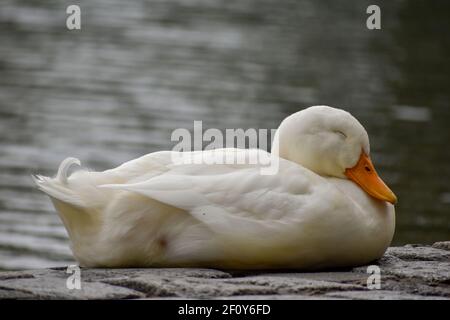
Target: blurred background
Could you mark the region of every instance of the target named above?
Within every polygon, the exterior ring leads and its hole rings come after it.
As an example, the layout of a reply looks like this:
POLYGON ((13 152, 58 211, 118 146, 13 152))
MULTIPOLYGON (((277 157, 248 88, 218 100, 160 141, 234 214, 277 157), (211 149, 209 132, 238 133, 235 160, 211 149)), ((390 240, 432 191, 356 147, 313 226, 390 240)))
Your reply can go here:
POLYGON ((96 170, 105 170, 147 153, 172 148, 176 143, 170 141, 171 132, 177 128, 193 129, 193 120, 203 120, 203 128, 276 128, 285 116, 311 105, 325 104, 346 109, 355 115, 366 128, 371 139, 372 157, 381 176, 399 197, 394 245, 450 240, 450 112, 449 99, 450 77, 450 1, 402 1, 226 0, 168 0, 150 1, 92 0, 88 1, 62 0, 1 0, 0 5, 0 269, 22 269, 63 265, 73 261, 66 233, 48 198, 33 187, 30 174, 54 175, 61 160, 68 156, 78 157, 85 165, 96 170), (81 30, 67 30, 66 25, 66 7, 73 4, 81 6, 81 30), (368 30, 366 9, 371 3, 381 6, 381 30, 368 30))

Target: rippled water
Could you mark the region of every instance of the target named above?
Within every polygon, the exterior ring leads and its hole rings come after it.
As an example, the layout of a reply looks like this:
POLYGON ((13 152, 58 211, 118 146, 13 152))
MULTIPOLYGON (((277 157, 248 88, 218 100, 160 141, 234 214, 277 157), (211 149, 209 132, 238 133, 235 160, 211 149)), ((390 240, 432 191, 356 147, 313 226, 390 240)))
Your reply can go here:
POLYGON ((450 86, 449 1, 379 1, 382 11, 382 30, 370 31, 365 28, 367 1, 289 1, 267 0, 230 1, 207 0, 139 1, 128 2, 113 0, 78 1, 82 11, 82 31, 68 31, 65 27, 65 9, 73 1, 23 1, 1 0, 0 5, 0 269, 15 269, 61 265, 72 261, 66 233, 47 198, 32 186, 30 173, 54 174, 59 162, 67 156, 79 157, 85 165, 98 170, 103 170, 152 151, 171 148, 170 133, 177 127, 192 129, 194 120, 203 120, 203 127, 232 128, 275 128, 285 116, 306 106, 324 104, 345 108, 354 114, 370 133, 374 163, 383 177, 399 197, 395 243, 426 243, 450 239, 450 153, 448 145, 450 134, 449 90, 450 86))

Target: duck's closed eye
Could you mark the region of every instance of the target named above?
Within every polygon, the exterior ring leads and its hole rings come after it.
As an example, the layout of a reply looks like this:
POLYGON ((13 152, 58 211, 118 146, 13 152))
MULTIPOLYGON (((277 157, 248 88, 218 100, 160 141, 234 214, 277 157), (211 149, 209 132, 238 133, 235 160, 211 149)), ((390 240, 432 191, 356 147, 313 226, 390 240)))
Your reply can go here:
POLYGON ((340 136, 344 139, 348 138, 347 137, 342 131, 337 130, 333 132, 337 134, 340 136))

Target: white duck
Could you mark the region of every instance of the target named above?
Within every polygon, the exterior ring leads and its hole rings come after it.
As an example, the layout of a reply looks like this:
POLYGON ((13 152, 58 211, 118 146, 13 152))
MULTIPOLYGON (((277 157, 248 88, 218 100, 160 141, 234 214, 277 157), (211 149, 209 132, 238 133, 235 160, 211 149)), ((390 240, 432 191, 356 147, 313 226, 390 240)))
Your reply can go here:
MULTIPOLYGON (((152 153, 126 163, 116 168, 102 172, 77 171, 68 177, 66 172, 73 163, 79 164, 78 159, 68 158, 62 162, 55 178, 35 176, 37 187, 50 196, 69 234, 73 253, 80 265, 88 267, 171 267, 192 266, 245 269, 280 268, 320 269, 330 267, 354 266, 368 263, 381 257, 390 243, 394 234, 396 197, 378 176, 371 162, 368 136, 362 125, 346 111, 324 106, 314 106, 289 116, 280 124, 274 144, 275 149, 279 149, 279 169, 276 175, 260 175, 260 165, 252 164, 229 165, 219 164, 177 164, 172 161, 174 153, 170 151, 152 153)), ((220 149, 213 152, 226 154, 249 153, 266 153, 262 150, 220 149)), ((209 157, 213 151, 200 151, 191 155, 209 157)))

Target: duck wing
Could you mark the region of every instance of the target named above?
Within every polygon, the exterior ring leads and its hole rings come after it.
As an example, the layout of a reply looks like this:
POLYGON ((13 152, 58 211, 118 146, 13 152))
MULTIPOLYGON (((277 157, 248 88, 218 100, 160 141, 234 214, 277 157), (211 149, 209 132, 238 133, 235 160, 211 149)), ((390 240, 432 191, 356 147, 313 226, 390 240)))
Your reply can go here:
POLYGON ((213 157, 231 155, 255 156, 253 155, 267 156, 267 152, 256 149, 251 150, 239 149, 221 149, 202 152, 191 153, 194 159, 190 164, 165 161, 164 168, 144 179, 132 183, 108 184, 99 187, 124 190, 137 193, 185 211, 206 225, 217 233, 232 236, 236 238, 266 235, 273 241, 273 237, 279 236, 285 239, 290 229, 297 234, 299 225, 303 225, 313 215, 320 219, 320 213, 327 210, 321 200, 321 194, 325 194, 329 185, 324 179, 310 171, 292 162, 278 158, 278 173, 270 175, 261 175, 261 165, 255 164, 204 164, 213 157), (195 158, 202 156, 202 163, 195 164, 195 158))

